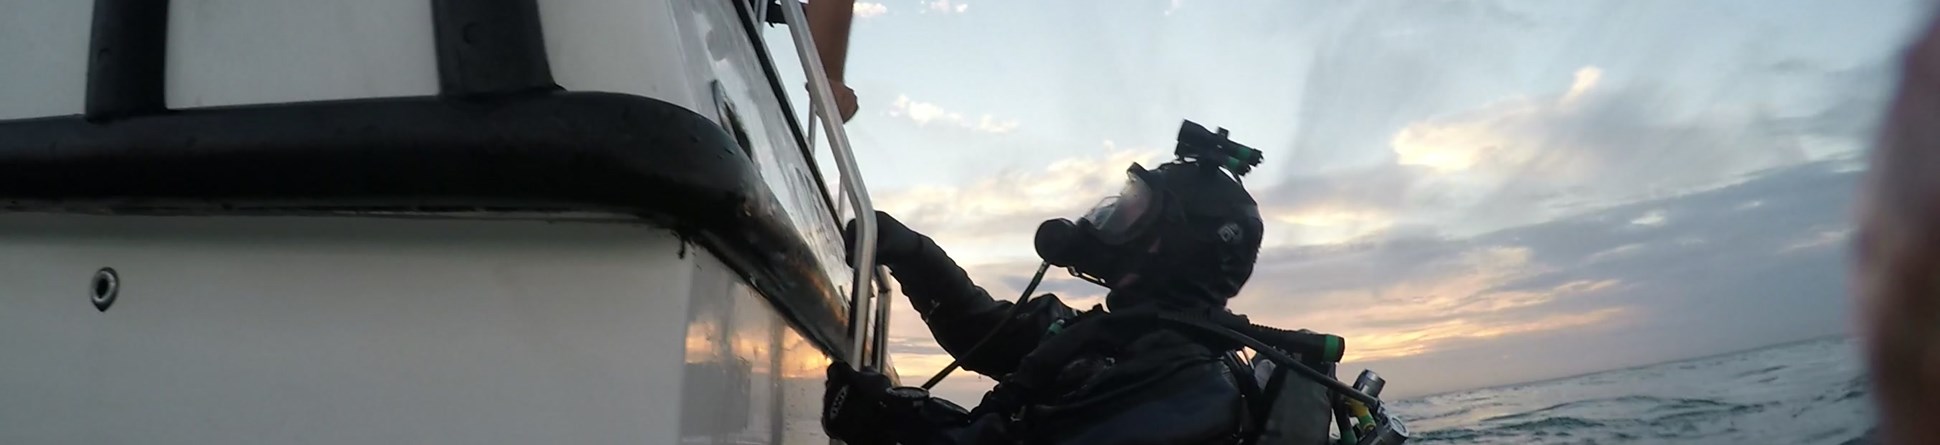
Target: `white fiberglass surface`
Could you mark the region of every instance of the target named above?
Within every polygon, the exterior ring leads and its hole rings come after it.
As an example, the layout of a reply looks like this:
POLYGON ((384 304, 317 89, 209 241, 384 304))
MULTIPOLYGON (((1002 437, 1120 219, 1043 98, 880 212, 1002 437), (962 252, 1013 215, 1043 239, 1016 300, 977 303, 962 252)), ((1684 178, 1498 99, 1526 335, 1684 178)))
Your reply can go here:
POLYGON ((7 3, 0 15, 0 69, 0 120, 47 116, 80 114, 84 106, 93 1, 16 1, 7 3))
MULTIPOLYGON (((379 0, 174 0, 169 5, 165 94, 168 107, 177 108, 321 100, 434 95, 439 91, 430 2, 379 0)), ((87 21, 75 24, 85 29, 87 21)))
POLYGON ((703 112, 713 109, 705 100, 706 84, 703 63, 697 60, 704 53, 697 49, 700 42, 685 36, 680 30, 676 12, 685 10, 684 4, 662 0, 616 0, 608 1, 542 0, 538 2, 548 59, 556 82, 567 90, 627 93, 658 99, 703 112))
POLYGON ((650 225, 340 218, 63 216, 0 214, 0 356, 0 395, 0 443, 164 443, 675 443, 683 433, 684 410, 708 411, 681 402, 695 382, 726 382, 694 370, 693 316, 728 326, 735 352, 767 364, 735 374, 767 383, 763 392, 709 394, 707 407, 761 407, 761 426, 779 424, 788 437, 812 437, 817 382, 826 359, 779 320, 734 274, 702 250, 650 225), (105 312, 90 304, 91 279, 101 268, 113 268, 119 279, 118 295, 105 312), (706 308, 731 300, 733 316, 706 308))

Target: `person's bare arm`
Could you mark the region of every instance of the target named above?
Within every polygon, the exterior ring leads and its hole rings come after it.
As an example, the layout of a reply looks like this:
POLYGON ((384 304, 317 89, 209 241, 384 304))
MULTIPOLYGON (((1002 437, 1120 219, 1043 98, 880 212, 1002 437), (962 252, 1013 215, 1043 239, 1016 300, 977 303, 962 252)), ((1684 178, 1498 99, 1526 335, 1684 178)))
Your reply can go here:
POLYGON ((1879 408, 1881 430, 1887 444, 1933 443, 1940 434, 1940 354, 1940 127, 1934 124, 1940 121, 1940 21, 1935 21, 1905 55, 1898 92, 1881 131, 1861 205, 1855 280, 1874 398, 1879 408))
POLYGON ((812 37, 824 69, 830 82, 841 118, 845 122, 852 118, 858 109, 856 97, 852 89, 846 86, 845 74, 847 51, 853 18, 854 0, 815 0, 808 2, 806 12, 812 37))

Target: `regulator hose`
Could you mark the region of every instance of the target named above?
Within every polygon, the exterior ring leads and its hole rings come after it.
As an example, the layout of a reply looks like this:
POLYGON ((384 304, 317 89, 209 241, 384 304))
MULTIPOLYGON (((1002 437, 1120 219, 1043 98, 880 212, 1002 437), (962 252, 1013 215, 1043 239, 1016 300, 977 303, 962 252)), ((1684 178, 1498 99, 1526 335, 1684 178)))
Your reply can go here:
MULTIPOLYGON (((1193 328, 1233 340, 1253 350, 1284 368, 1327 387, 1339 395, 1362 402, 1371 410, 1379 409, 1381 402, 1377 397, 1368 395, 1343 382, 1311 368, 1279 348, 1231 328, 1210 322, 1201 317, 1172 312, 1151 312, 1138 315, 1150 314, 1160 320, 1193 328)), ((1269 330, 1281 333, 1306 336, 1326 334, 1303 333, 1298 331, 1287 331, 1246 323, 1247 329, 1269 330)))
POLYGON ((992 328, 958 359, 954 359, 951 363, 927 380, 921 387, 925 390, 931 389, 955 370, 960 367, 962 361, 973 356, 979 351, 1011 322, 1022 309, 1032 293, 1041 282, 1051 263, 1042 262, 1036 271, 1034 276, 1013 305, 998 324, 992 328))

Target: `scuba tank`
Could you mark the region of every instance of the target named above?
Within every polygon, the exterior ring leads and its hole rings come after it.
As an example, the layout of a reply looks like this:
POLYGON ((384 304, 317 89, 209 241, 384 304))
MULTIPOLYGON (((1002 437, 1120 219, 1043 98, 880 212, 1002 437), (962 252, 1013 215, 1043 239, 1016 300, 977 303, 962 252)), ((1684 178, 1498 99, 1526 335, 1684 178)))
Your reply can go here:
MULTIPOLYGON (((1250 364, 1254 379, 1263 389, 1260 395, 1269 409, 1256 409, 1255 432, 1258 436, 1254 443, 1267 444, 1323 444, 1329 441, 1329 431, 1333 417, 1331 415, 1335 399, 1325 386, 1307 379, 1292 378, 1275 363, 1262 356, 1256 356, 1250 364)), ((1326 363, 1315 370, 1332 376, 1334 364, 1326 363)))
MULTIPOLYGON (((1264 417, 1258 420, 1257 438, 1252 444, 1325 444, 1334 438, 1329 434, 1332 420, 1340 419, 1339 428, 1355 434, 1341 440, 1341 444, 1378 444, 1389 445, 1405 443, 1408 433, 1401 422, 1383 413, 1380 419, 1362 403, 1337 397, 1326 386, 1312 380, 1290 377, 1290 373, 1282 372, 1278 364, 1263 357, 1256 357, 1251 364, 1254 378, 1264 387, 1263 394, 1272 409, 1257 411, 1264 417)), ((1376 398, 1385 382, 1372 370, 1363 370, 1353 388, 1376 398)), ((1315 369, 1331 376, 1335 367, 1335 363, 1324 363, 1315 369)))
POLYGON ((1254 351, 1253 376, 1262 389, 1249 404, 1255 424, 1242 444, 1304 445, 1323 444, 1329 438, 1327 421, 1331 413, 1342 445, 1402 445, 1410 437, 1405 424, 1388 413, 1378 396, 1386 381, 1370 370, 1364 371, 1353 386, 1333 378, 1333 369, 1344 353, 1344 338, 1302 330, 1290 331, 1250 323, 1246 317, 1219 309, 1193 313, 1169 312, 1135 312, 1122 314, 1129 317, 1149 317, 1179 327, 1185 327, 1231 341, 1254 351))

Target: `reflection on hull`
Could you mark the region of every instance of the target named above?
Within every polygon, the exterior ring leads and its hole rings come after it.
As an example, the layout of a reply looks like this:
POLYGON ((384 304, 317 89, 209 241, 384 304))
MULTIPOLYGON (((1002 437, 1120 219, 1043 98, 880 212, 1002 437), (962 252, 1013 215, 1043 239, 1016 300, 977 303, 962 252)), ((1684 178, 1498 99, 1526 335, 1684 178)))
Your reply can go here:
POLYGON ((681 391, 682 444, 827 444, 829 439, 823 434, 818 420, 825 368, 831 360, 779 317, 773 308, 744 283, 723 275, 719 281, 694 283, 698 293, 713 289, 714 298, 696 298, 689 307, 685 356, 687 377, 681 391))

